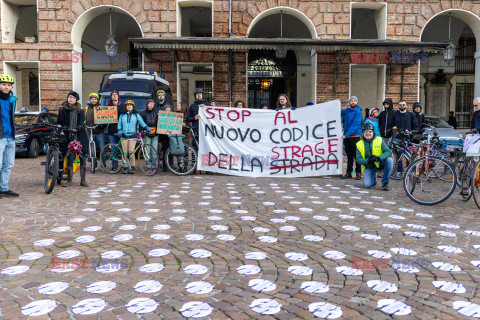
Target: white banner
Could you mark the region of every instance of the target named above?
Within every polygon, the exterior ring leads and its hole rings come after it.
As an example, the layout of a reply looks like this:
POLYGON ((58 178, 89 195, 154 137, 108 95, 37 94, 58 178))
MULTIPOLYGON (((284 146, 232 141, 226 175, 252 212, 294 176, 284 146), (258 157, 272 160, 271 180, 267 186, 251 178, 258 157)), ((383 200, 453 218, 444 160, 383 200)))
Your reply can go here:
POLYGON ((200 119, 199 138, 199 149, 197 165, 197 169, 225 174, 254 177, 303 177, 342 174, 342 129, 340 115, 340 102, 338 100, 293 110, 288 109, 280 111, 256 109, 250 109, 215 107, 205 107, 199 108, 200 119))

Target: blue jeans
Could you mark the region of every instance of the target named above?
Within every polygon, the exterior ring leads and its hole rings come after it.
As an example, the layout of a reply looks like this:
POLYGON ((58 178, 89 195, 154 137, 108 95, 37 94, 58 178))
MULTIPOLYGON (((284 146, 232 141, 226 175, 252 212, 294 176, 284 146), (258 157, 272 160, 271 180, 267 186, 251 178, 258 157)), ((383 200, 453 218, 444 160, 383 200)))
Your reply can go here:
POLYGON ((365 188, 370 188, 374 186, 376 178, 376 174, 378 170, 383 170, 384 172, 383 173, 382 184, 388 183, 390 178, 391 173, 393 168, 393 161, 391 157, 390 157, 380 162, 380 166, 377 170, 377 168, 371 169, 366 168, 363 173, 363 184, 365 188))
MULTIPOLYGON (((105 135, 106 134, 103 133, 99 134, 93 135, 93 139, 95 142, 100 153, 101 151, 105 145, 105 135)), ((102 157, 102 162, 105 167, 105 156, 102 157)), ((95 158, 95 167, 97 166, 97 162, 95 158)), ((91 136, 92 135, 89 135, 89 140, 91 136)), ((98 157, 98 154, 97 155, 98 157)))
POLYGON ((0 191, 8 191, 9 189, 8 184, 11 171, 14 165, 15 155, 15 140, 12 138, 2 138, 0 141, 0 191))
POLYGON ((154 152, 152 151, 153 154, 148 155, 149 157, 152 161, 151 163, 147 164, 147 167, 155 168, 157 164, 158 146, 159 137, 160 136, 156 135, 153 137, 147 137, 149 136, 144 137, 144 143, 148 144, 154 148, 155 150, 154 152))
MULTIPOLYGON (((119 144, 117 143, 120 141, 120 137, 113 135, 109 135, 109 143, 119 144)), ((118 161, 114 160, 112 160, 112 167, 116 168, 117 166, 118 168, 118 161)), ((111 155, 115 157, 120 157, 120 155, 111 155)))

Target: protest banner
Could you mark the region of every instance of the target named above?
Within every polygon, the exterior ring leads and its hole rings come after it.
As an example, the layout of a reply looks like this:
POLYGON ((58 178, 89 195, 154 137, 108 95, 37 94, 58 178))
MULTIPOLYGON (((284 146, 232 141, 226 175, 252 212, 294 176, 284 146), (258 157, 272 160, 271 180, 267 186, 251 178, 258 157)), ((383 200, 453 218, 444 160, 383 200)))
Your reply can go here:
POLYGON ((183 126, 183 113, 178 113, 166 111, 159 111, 158 115, 157 132, 159 134, 167 134, 165 135, 174 134, 181 134, 183 126))
POLYGON ((117 107, 115 106, 98 106, 94 107, 94 124, 113 124, 118 123, 118 118, 117 107))
POLYGON ((279 111, 255 109, 243 109, 216 107, 207 107, 199 108, 200 119, 199 138, 199 148, 197 166, 199 170, 242 176, 255 177, 302 177, 341 174, 342 170, 342 132, 340 110, 340 102, 336 100, 318 105, 300 108, 293 110, 287 109, 279 111))

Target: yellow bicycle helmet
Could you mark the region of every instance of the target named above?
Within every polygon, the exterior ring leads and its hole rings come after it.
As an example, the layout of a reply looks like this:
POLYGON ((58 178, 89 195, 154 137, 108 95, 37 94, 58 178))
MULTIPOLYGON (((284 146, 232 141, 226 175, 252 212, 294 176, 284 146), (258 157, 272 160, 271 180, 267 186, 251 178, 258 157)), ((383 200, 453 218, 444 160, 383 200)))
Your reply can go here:
POLYGON ((14 84, 14 80, 12 76, 5 74, 0 74, 0 83, 9 83, 14 84))
POLYGON ((128 104, 130 104, 134 106, 135 108, 135 102, 132 100, 128 100, 125 102, 125 106, 128 104))
POLYGON ((90 93, 89 98, 89 99, 93 97, 95 97, 98 101, 99 99, 99 95, 96 93, 90 93))

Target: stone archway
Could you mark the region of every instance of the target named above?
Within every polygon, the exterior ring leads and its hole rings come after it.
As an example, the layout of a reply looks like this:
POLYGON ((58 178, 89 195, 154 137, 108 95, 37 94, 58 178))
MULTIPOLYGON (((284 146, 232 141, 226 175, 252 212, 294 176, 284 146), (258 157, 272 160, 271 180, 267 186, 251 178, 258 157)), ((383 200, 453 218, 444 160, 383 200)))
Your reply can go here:
MULTIPOLYGON (((92 91, 98 91, 98 87, 100 83, 101 77, 104 73, 118 71, 119 68, 128 69, 130 62, 130 49, 128 38, 130 35, 136 37, 144 37, 144 33, 140 24, 134 16, 124 9, 117 6, 101 5, 89 9, 80 15, 74 23, 71 34, 73 47, 72 56, 72 69, 73 89, 79 93, 83 100, 92 91), (112 14, 112 30, 119 45, 118 55, 111 59, 105 54, 104 42, 105 42, 109 33, 109 9, 114 10, 112 14), (88 72, 88 79, 85 78, 88 72), (89 68, 85 68, 87 63, 89 68)), ((143 55, 138 60, 138 69, 143 70, 143 55)))

